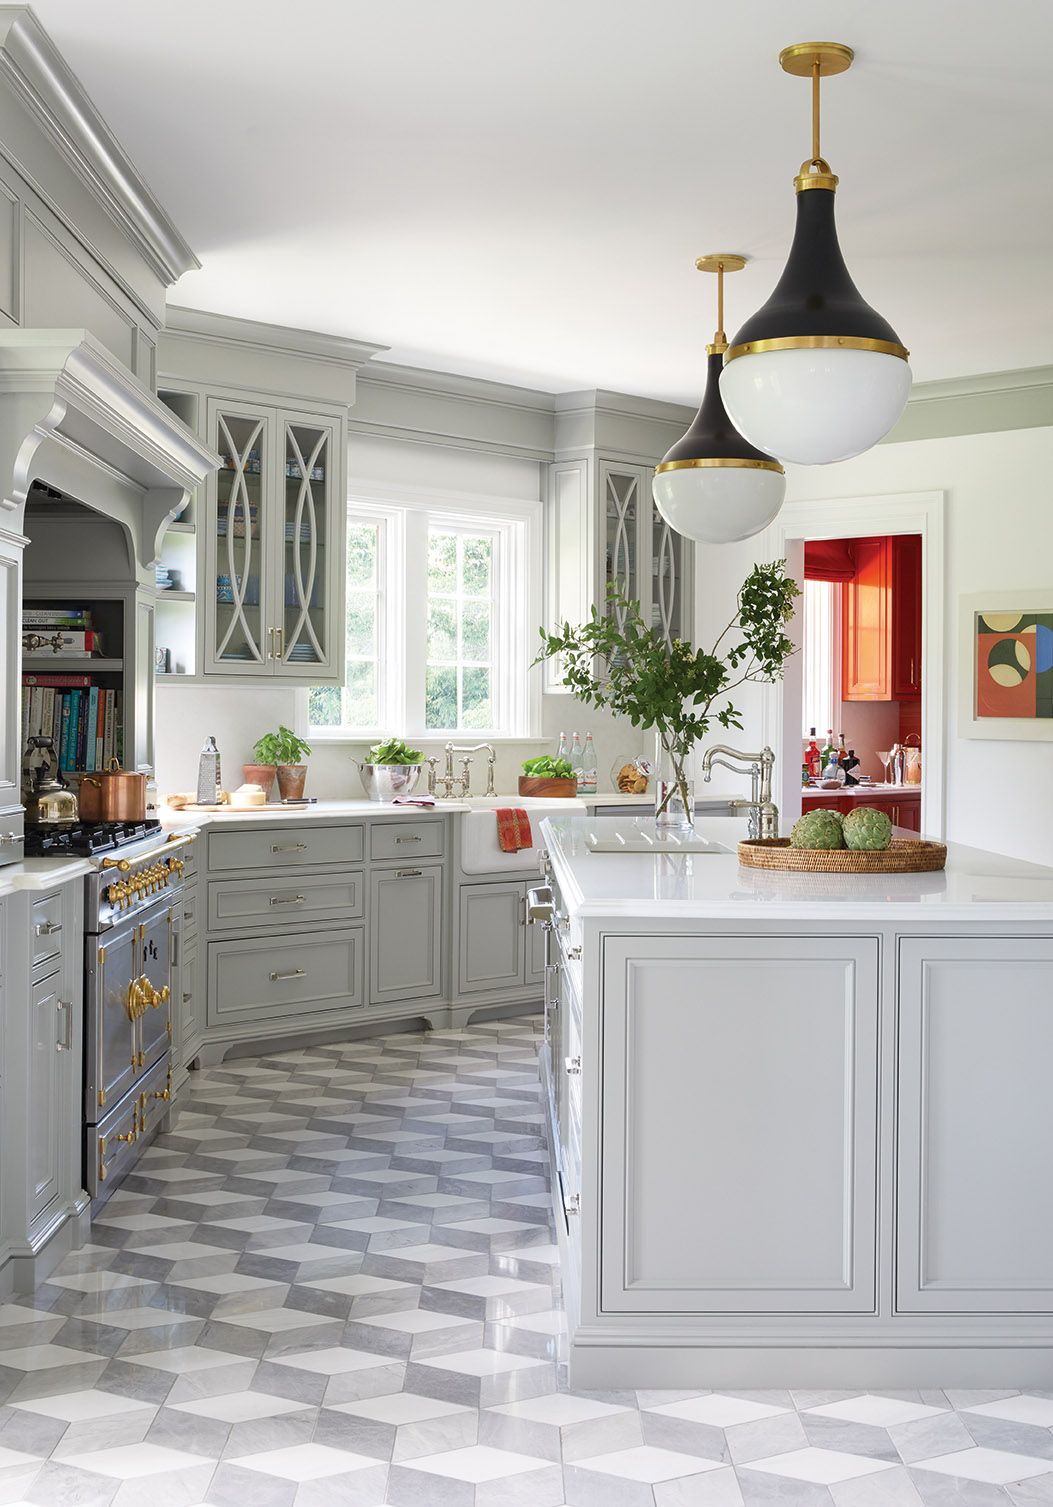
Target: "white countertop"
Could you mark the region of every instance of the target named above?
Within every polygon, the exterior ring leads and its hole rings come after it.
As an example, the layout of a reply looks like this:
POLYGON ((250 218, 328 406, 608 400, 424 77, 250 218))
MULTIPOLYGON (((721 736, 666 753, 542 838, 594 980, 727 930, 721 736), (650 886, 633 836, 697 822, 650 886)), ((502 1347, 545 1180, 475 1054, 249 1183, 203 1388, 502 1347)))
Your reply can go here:
POLYGON ((91 862, 82 858, 32 858, 0 868, 0 898, 17 891, 48 889, 72 879, 86 875, 92 870, 91 862))
POLYGON ((542 825, 566 905, 573 914, 624 920, 634 918, 751 920, 791 919, 837 923, 852 919, 960 921, 983 920, 1053 923, 1053 869, 952 844, 945 871, 906 875, 783 874, 744 868, 738 862, 736 844, 747 835, 746 821, 733 818, 699 818, 694 825, 698 836, 729 848, 728 854, 591 853, 585 842, 589 831, 609 838, 636 825, 629 817, 549 817, 542 825))
POLYGON ((920 796, 922 787, 920 783, 914 784, 874 783, 868 785, 842 786, 831 788, 822 788, 818 786, 802 786, 802 797, 829 796, 862 799, 868 796, 895 796, 901 798, 912 795, 920 796))

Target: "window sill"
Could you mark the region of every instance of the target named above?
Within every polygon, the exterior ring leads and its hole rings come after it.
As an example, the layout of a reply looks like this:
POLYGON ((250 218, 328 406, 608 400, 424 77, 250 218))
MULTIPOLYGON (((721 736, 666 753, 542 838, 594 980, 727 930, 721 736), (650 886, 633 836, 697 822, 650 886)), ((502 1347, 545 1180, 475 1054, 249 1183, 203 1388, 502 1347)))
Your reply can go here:
MULTIPOLYGON (((542 733, 526 733, 515 735, 500 735, 474 731, 468 732, 424 735, 412 733, 405 735, 407 741, 415 745, 433 745, 441 749, 448 741, 488 743, 498 746, 505 745, 531 744, 547 740, 542 733)), ((391 736, 390 729, 356 732, 335 729, 331 731, 308 728, 302 735, 310 742, 319 744, 356 746, 364 744, 372 744, 391 736)))

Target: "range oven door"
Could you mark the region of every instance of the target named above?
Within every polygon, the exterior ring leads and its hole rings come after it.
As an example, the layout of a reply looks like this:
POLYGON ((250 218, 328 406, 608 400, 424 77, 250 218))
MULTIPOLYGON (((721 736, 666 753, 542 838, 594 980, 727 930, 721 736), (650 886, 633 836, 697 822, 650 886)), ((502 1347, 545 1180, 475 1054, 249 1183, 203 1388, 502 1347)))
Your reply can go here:
POLYGON ((143 1075, 167 1052, 171 1042, 171 907, 164 905, 99 937, 88 937, 86 966, 87 1032, 85 1055, 85 1119, 95 1125, 110 1113, 143 1075))

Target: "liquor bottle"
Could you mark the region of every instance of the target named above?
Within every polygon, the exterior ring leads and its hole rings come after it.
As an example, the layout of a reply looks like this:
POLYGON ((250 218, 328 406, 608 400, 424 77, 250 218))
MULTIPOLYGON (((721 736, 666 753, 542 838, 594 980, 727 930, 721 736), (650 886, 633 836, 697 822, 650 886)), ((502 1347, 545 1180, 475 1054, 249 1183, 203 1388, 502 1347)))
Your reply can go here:
POLYGON ((598 786, 598 775, 597 758, 591 732, 587 732, 582 758, 582 770, 579 791, 585 794, 596 794, 598 786))
POLYGON ((569 755, 569 761, 580 793, 583 781, 583 755, 578 732, 574 731, 572 740, 572 744, 569 755))
POLYGON ((838 737, 838 742, 837 749, 840 762, 843 768, 844 762, 848 754, 848 750, 846 746, 844 732, 840 731, 838 737))
POLYGON ((805 761, 808 766, 812 780, 818 780, 821 775, 821 752, 815 736, 815 729, 813 728, 808 746, 805 751, 805 761))
POLYGON ((827 740, 821 751, 821 767, 824 774, 828 763, 835 750, 833 738, 833 729, 828 729, 827 740))

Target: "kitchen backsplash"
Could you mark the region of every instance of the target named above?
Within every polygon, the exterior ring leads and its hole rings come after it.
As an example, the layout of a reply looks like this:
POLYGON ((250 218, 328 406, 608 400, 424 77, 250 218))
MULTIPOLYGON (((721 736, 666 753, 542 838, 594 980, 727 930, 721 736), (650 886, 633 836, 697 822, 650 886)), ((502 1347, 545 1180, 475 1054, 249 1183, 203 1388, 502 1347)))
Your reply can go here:
MULTIPOLYGON (((173 686, 161 684, 157 689, 156 758, 158 789, 163 793, 194 789, 198 758, 205 737, 213 733, 222 754, 224 787, 231 788, 242 782, 241 765, 252 758, 252 745, 260 734, 283 724, 297 728, 297 692, 289 687, 173 686)), ((615 762, 652 750, 653 736, 564 696, 543 697, 541 737, 497 744, 496 785, 499 794, 515 792, 522 761, 535 753, 555 751, 560 730, 592 732, 597 753, 600 791, 612 789, 611 769, 615 762)), ((334 744, 316 739, 309 765, 307 792, 322 799, 359 798, 364 794, 352 758, 362 759, 368 744, 334 744)), ((486 791, 486 755, 476 754, 472 763, 472 789, 477 794, 486 791)), ((447 738, 413 740, 425 753, 441 755, 447 738)), ((469 743, 478 739, 467 732, 453 741, 469 743)))

